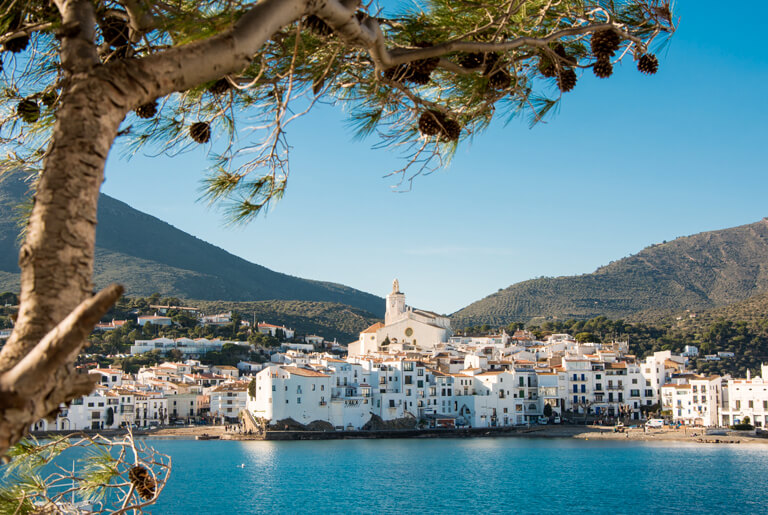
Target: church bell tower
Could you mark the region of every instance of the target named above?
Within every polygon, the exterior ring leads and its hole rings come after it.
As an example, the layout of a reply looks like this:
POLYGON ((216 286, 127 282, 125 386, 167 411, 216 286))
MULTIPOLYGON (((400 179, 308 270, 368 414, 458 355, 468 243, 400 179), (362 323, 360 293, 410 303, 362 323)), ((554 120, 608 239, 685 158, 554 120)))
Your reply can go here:
POLYGON ((406 309, 404 293, 399 291, 399 282, 396 278, 393 282, 393 288, 391 293, 387 295, 386 302, 385 325, 390 325, 399 319, 406 309))

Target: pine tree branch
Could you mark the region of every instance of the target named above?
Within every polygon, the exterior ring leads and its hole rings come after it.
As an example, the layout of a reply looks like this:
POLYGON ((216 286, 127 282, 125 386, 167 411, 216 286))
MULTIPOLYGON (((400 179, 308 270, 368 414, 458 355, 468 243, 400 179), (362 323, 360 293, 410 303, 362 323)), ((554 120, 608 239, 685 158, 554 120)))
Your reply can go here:
POLYGON ((48 377, 65 364, 72 363, 87 340, 95 325, 99 320, 121 296, 124 290, 121 285, 111 285, 92 297, 84 301, 27 354, 21 361, 0 377, 0 391, 14 391, 19 394, 26 395, 38 389, 42 378, 48 377))

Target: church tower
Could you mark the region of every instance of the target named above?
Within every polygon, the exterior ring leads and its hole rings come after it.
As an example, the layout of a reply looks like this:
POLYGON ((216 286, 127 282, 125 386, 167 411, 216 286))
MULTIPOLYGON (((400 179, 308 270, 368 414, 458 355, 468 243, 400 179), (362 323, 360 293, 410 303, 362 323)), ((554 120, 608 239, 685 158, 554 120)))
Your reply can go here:
POLYGON ((405 299, 405 295, 399 291, 399 282, 396 278, 393 282, 393 288, 391 293, 387 295, 386 302, 385 325, 389 325, 401 318, 402 314, 404 314, 406 310, 405 299))

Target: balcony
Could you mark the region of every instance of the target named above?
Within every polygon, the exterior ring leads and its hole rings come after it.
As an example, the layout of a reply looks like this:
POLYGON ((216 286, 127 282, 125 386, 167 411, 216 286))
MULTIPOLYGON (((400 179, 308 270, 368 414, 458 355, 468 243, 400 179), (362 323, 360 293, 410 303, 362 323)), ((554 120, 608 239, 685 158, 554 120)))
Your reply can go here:
POLYGON ((622 391, 624 390, 624 386, 622 385, 609 385, 605 388, 609 391, 622 391))

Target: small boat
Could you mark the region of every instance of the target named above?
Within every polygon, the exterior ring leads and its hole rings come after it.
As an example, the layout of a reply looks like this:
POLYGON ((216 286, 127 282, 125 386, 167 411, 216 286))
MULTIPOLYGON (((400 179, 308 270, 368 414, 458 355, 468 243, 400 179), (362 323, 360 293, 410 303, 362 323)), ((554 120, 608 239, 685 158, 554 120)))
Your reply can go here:
POLYGON ((210 435, 206 433, 203 433, 203 434, 196 436, 196 440, 213 440, 220 439, 220 436, 216 435, 210 435))

